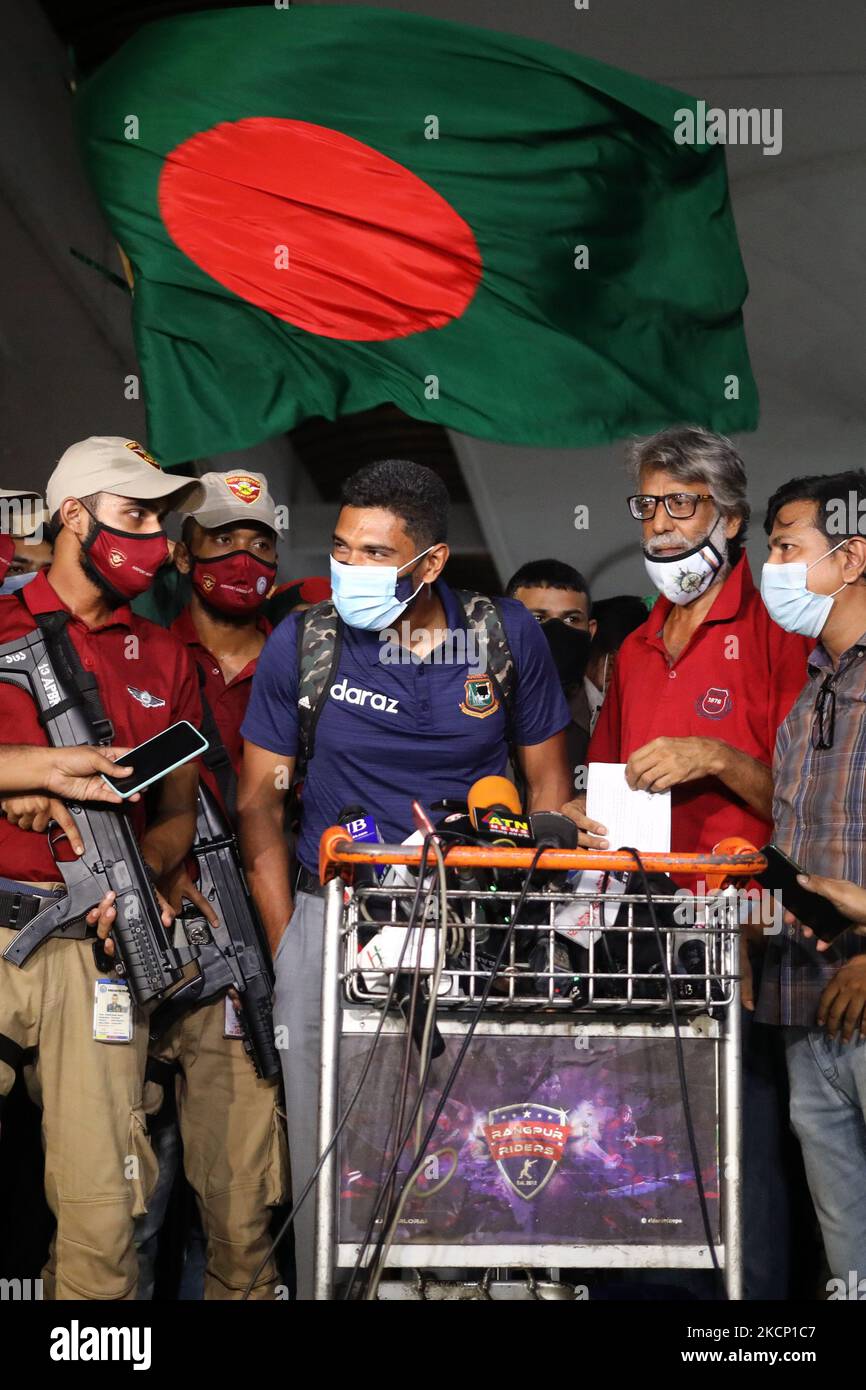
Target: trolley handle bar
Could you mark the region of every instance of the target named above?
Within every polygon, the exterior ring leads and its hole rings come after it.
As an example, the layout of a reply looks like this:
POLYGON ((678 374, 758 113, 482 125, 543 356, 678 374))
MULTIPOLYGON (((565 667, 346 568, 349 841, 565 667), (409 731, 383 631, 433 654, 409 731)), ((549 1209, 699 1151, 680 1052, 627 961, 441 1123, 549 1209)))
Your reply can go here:
MULTIPOLYGON (((766 858, 745 841, 728 842, 715 846, 728 852, 707 854, 641 853, 641 859, 646 871, 673 874, 704 875, 708 887, 717 888, 728 877, 753 878, 767 867, 766 858)), ((402 845, 362 845, 348 837, 344 826, 333 826, 323 832, 320 843, 319 872, 321 882, 325 883, 343 870, 355 864, 372 863, 383 865, 420 866, 423 847, 402 845)), ((633 871, 636 867, 633 855, 622 851, 607 851, 550 849, 542 851, 535 866, 540 870, 633 871)), ((531 848, 455 846, 444 852, 445 867, 531 868, 537 852, 531 848)))

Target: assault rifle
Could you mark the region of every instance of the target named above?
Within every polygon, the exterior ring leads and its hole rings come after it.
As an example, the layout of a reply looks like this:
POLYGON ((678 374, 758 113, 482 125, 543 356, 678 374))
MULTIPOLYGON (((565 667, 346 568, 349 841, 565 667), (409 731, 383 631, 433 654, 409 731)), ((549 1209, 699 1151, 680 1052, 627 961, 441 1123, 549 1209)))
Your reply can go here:
MULTIPOLYGON (((129 817, 124 810, 109 804, 68 802, 68 808, 76 822, 84 853, 67 862, 56 857, 61 834, 49 835, 49 842, 68 893, 37 913, 19 930, 3 954, 3 958, 20 967, 49 936, 80 936, 82 920, 110 889, 116 893, 116 918, 111 933, 117 951, 116 970, 126 978, 133 999, 141 1006, 168 992, 183 979, 184 968, 198 956, 198 947, 185 942, 177 946, 163 923, 159 905, 129 817)), ((102 709, 95 678, 84 671, 65 628, 66 613, 40 614, 38 629, 0 646, 0 681, 26 690, 34 701, 52 747, 110 743, 114 732, 102 709)))
POLYGON ((184 909, 182 919, 187 938, 198 946, 198 975, 186 981, 152 1014, 151 1035, 157 1037, 192 1005, 207 1002, 231 987, 237 993, 245 1046, 258 1076, 269 1079, 279 1074, 280 1066, 275 1044, 271 1005, 273 978, 269 950, 247 888, 233 832, 219 804, 205 782, 200 783, 196 833, 192 851, 198 867, 200 892, 214 908, 219 921, 215 928, 193 909, 184 909))

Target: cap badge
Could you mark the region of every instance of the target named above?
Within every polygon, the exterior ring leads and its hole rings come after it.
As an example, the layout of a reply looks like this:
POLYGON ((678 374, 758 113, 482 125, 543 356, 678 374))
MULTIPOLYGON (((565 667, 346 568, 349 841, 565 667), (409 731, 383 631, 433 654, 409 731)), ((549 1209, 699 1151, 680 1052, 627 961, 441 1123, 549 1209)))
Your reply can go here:
POLYGON ((127 441, 125 447, 129 450, 134 453, 145 462, 154 467, 160 469, 159 463, 136 441, 127 441))
POLYGON ((258 479, 244 473, 233 473, 226 476, 225 481, 228 488, 239 500, 252 505, 259 497, 261 492, 261 485, 258 479))

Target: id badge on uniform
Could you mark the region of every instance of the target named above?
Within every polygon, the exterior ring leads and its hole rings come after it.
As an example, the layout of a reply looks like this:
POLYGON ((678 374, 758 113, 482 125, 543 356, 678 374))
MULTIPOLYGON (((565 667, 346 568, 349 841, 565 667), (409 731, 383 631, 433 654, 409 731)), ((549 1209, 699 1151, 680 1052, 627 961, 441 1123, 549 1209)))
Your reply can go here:
POLYGON ((236 1008, 230 996, 226 995, 224 1001, 225 1005, 224 1038, 243 1038, 245 1034, 243 1024, 236 1008))
POLYGON ((132 1040, 133 1027, 132 1003, 128 985, 124 980, 114 979, 97 979, 95 983, 93 1026, 93 1038, 97 1041, 111 1043, 128 1043, 132 1040))

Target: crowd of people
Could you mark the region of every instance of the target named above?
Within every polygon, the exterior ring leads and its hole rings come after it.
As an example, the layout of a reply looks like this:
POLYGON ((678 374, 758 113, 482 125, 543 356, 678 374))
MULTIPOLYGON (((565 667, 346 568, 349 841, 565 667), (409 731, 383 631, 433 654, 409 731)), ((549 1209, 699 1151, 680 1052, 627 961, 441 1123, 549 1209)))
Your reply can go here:
MULTIPOLYGON (((564 810, 577 824, 581 846, 607 849, 606 827, 586 817, 585 770, 591 762, 624 763, 630 787, 671 794, 671 850, 706 853, 727 836, 781 847, 853 923, 830 952, 793 920, 778 935, 755 928, 743 944, 745 1256, 748 1298, 789 1298, 807 1180, 832 1275, 847 1279, 866 1244, 863 1181, 866 1007, 864 808, 866 804, 866 539, 858 529, 866 472, 794 479, 772 494, 764 522, 770 552, 756 589, 744 546, 750 514, 745 466, 729 440, 687 425, 630 445, 631 494, 620 505, 659 597, 617 596, 594 601, 582 573, 561 558, 529 561, 510 578, 502 598, 452 589, 446 578, 449 497, 432 470, 401 459, 368 464, 347 477, 330 539, 330 575, 277 586, 278 515, 264 475, 239 469, 191 478, 165 473, 136 441, 96 436, 67 449, 48 480, 43 511, 32 511, 0 549, 0 645, 59 622, 93 681, 112 735, 105 747, 54 748, 27 690, 0 682, 0 951, 58 887, 58 832, 81 853, 71 802, 121 801, 101 780, 132 748, 181 719, 210 734, 208 755, 174 769, 126 806, 168 927, 185 901, 213 920, 191 866, 199 776, 218 798, 237 834, 248 885, 274 958, 273 1025, 283 1033, 280 1080, 257 1078, 241 1045, 231 997, 193 1006, 157 1037, 131 999, 123 1037, 107 1040, 94 1022, 117 910, 111 893, 73 930, 51 938, 20 968, 0 958, 0 1098, 20 1076, 41 1117, 45 1196, 56 1223, 43 1275, 48 1298, 113 1300, 151 1297, 160 1234, 180 1165, 197 1199, 205 1299, 279 1298, 283 1276, 270 1250, 273 1211, 304 1187, 316 1164, 323 912, 318 840, 348 804, 372 809, 385 842, 401 842, 413 829, 411 804, 463 799, 478 777, 515 771, 527 811, 564 810), (436 653, 480 617, 503 654, 507 680, 475 671, 465 642, 448 661, 436 653), (165 627, 136 611, 171 568, 177 602, 165 627), (179 513, 179 539, 166 537, 169 514, 179 513), (391 660, 395 640, 409 659, 391 660)), ((313 1297, 314 1203, 307 1202, 294 1223, 296 1298, 313 1297)))

